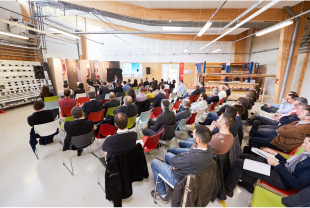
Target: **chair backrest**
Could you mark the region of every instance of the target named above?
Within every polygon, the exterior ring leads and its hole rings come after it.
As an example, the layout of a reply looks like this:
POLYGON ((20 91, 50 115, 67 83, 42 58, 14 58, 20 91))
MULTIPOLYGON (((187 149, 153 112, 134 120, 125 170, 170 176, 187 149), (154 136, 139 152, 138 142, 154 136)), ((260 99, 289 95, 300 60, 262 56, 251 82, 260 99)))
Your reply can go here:
POLYGON ((170 100, 174 100, 176 96, 176 93, 171 93, 170 96, 170 100))
POLYGON ((82 82, 76 82, 77 86, 80 86, 78 85, 82 82))
POLYGON ((88 85, 90 91, 94 91, 95 93, 95 87, 88 85))
POLYGON ((189 99, 191 104, 193 102, 194 98, 194 96, 190 96, 189 99))
POLYGON ((137 90, 139 88, 137 87, 131 87, 135 90, 137 90))
POLYGON ((59 117, 59 108, 57 108, 49 110, 53 113, 53 117, 54 119, 58 119, 59 117))
POLYGON ((129 129, 133 128, 136 122, 137 114, 136 116, 128 118, 127 130, 128 129, 129 129))
POLYGON ((192 113, 186 124, 193 124, 195 122, 195 118, 197 114, 197 112, 193 113, 192 113))
POLYGON ((176 128, 175 131, 183 131, 185 128, 186 124, 189 119, 181 119, 178 123, 176 128))
POLYGON ((179 110, 179 109, 181 102, 182 101, 175 101, 173 106, 171 110, 179 110))
POLYGON ((125 92, 117 92, 116 95, 116 97, 121 97, 125 96, 125 92))
POLYGON ((178 124, 174 124, 176 125, 167 126, 161 137, 161 140, 168 141, 170 141, 175 135, 175 130, 178 124))
POLYGON ((177 91, 177 96, 180 97, 182 97, 182 92, 180 90, 178 93, 177 91))
POLYGON ((104 117, 104 108, 103 110, 95 112, 90 112, 88 116, 88 120, 92 120, 93 122, 97 122, 102 120, 104 117))
POLYGON ((89 102, 90 100, 90 98, 88 97, 79 97, 78 99, 78 103, 81 104, 86 103, 84 102, 89 102))
POLYGON ((202 109, 198 111, 195 118, 196 119, 202 118, 203 114, 205 110, 206 109, 202 109))
POLYGON ((141 112, 141 116, 140 114, 139 121, 140 121, 144 123, 149 121, 151 114, 152 111, 150 109, 149 111, 141 112))
POLYGON ((182 95, 184 95, 187 91, 188 90, 183 90, 182 95))
POLYGON ((115 97, 115 100, 120 100, 118 101, 122 102, 122 97, 115 97))
POLYGON ((54 101, 58 101, 58 96, 51 96, 49 97, 44 97, 44 101, 45 103, 54 101))
POLYGON ((160 107, 155 107, 152 112, 151 114, 151 118, 157 118, 162 112, 162 108, 160 107))
POLYGON ((74 146, 78 149, 84 148, 92 144, 95 139, 95 131, 93 130, 89 132, 89 133, 77 136, 73 136, 71 137, 71 141, 70 149, 72 149, 71 147, 74 146))
POLYGON ((169 108, 169 110, 171 110, 173 105, 174 105, 174 103, 170 103, 169 108))
POLYGON ((137 107, 138 113, 140 116, 141 112, 143 112, 148 111, 149 107, 149 102, 148 100, 144 100, 146 101, 138 102, 136 100, 135 104, 137 107))
POLYGON ((145 89, 147 89, 148 90, 150 86, 151 85, 145 85, 145 89))
POLYGON ((301 145, 302 146, 297 147, 295 152, 294 155, 297 155, 303 152, 304 150, 305 152, 305 147, 301 145))
POLYGON ((113 113, 114 110, 120 107, 121 106, 115 106, 117 107, 112 107, 108 108, 106 115, 106 118, 108 115, 115 116, 113 113))
POLYGON ((58 100, 56 101, 46 102, 44 103, 45 105, 44 109, 47 110, 56 109, 54 108, 59 108, 59 105, 58 100))
POLYGON ((209 108, 209 112, 210 112, 214 110, 216 105, 218 102, 213 102, 209 108))
POLYGON ((166 87, 164 90, 166 93, 167 95, 169 92, 169 88, 167 89, 166 87))
POLYGON ((64 122, 70 121, 74 121, 75 120, 73 116, 67 116, 69 117, 65 117, 65 121, 64 122))
POLYGON ((101 101, 102 99, 102 94, 100 95, 96 95, 96 100, 97 100, 101 101))
POLYGON ((220 100, 219 105, 223 105, 224 100, 225 102, 226 97, 224 97, 220 100))
POLYGON ((255 186, 255 188, 253 194, 251 203, 251 207, 284 207, 286 206, 282 204, 282 197, 265 189, 258 186, 255 186))
POLYGON ((165 129, 164 127, 161 132, 153 136, 149 137, 148 136, 144 143, 143 147, 143 151, 146 152, 148 152, 154 150, 158 145, 159 141, 161 137, 161 135, 165 129))
POLYGON ((105 99, 104 97, 105 101, 107 99, 109 99, 109 94, 105 94, 105 99))
POLYGON ((195 95, 193 101, 196 102, 198 100, 199 96, 200 95, 195 95))
POLYGON ((75 97, 75 99, 77 99, 81 97, 87 97, 86 94, 87 93, 77 93, 75 97))
POLYGON ((57 132, 57 130, 59 127, 59 120, 57 120, 47 123, 38 125, 34 125, 34 129, 35 133, 41 136, 41 137, 45 137, 53 134, 57 132))
POLYGON ((138 89, 134 89, 136 95, 139 94, 139 90, 138 89))
POLYGON ((102 124, 99 126, 99 130, 97 136, 96 134, 96 138, 106 138, 107 136, 116 134, 118 128, 117 127, 112 125, 108 123, 104 123, 106 124, 102 124))
POLYGON ((66 117, 72 116, 71 113, 71 109, 74 107, 64 107, 63 110, 63 116, 66 117))
POLYGON ((102 100, 102 104, 104 104, 109 101, 111 100, 109 99, 104 99, 106 100, 102 100))

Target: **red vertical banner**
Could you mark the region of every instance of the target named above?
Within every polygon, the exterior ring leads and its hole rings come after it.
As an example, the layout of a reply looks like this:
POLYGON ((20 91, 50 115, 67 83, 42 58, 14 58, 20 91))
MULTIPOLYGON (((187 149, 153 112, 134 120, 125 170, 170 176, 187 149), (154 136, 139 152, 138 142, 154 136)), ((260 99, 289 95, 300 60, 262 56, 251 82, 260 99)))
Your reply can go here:
POLYGON ((184 71, 184 63, 180 63, 179 68, 179 83, 180 85, 180 80, 185 80, 183 79, 184 71))

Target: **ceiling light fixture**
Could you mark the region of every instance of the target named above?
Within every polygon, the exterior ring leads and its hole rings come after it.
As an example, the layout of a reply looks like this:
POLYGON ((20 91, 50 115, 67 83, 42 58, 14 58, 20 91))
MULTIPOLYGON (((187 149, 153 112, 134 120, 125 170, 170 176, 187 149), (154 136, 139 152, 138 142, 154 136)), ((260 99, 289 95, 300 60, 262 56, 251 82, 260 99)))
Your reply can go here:
POLYGON ((256 36, 260 36, 268 33, 279 29, 287 26, 293 24, 294 21, 292 20, 288 20, 290 21, 286 21, 282 22, 270 27, 260 31, 255 34, 256 36))
POLYGON ((219 49, 217 49, 211 52, 214 53, 221 51, 220 47, 219 49))
POLYGON ((27 39, 26 40, 30 38, 25 36, 20 35, 7 32, 1 31, 0 30, 0 34, 3 35, 14 37, 23 39, 27 39))
POLYGON ((162 26, 163 30, 174 31, 179 31, 183 28, 181 27, 171 27, 163 26, 163 28, 162 26))
POLYGON ((198 34, 199 37, 203 35, 210 27, 212 24, 211 20, 210 22, 209 20, 200 31, 198 34))
POLYGON ((68 32, 66 32, 62 30, 55 28, 50 28, 52 27, 48 28, 50 30, 54 32, 60 33, 67 36, 74 38, 76 38, 80 39, 80 37, 72 34, 68 32))
POLYGON ((223 37, 228 34, 234 30, 238 28, 247 22, 259 15, 276 4, 281 0, 274 0, 268 4, 248 17, 244 20, 239 23, 232 28, 227 31, 212 41, 201 48, 198 50, 200 51, 206 47, 207 47, 223 37))

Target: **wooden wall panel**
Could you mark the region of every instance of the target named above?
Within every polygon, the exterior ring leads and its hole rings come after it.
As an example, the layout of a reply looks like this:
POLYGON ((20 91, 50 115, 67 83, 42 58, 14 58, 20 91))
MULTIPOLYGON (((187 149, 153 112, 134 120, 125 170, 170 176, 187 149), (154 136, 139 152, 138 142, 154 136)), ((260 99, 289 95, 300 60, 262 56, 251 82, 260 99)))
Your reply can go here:
POLYGON ((192 70, 192 74, 184 73, 183 79, 184 83, 185 84, 187 88, 192 89, 192 86, 190 85, 193 85, 195 80, 195 67, 196 69, 195 63, 184 63, 184 71, 187 70, 192 70))
POLYGON ((67 59, 65 60, 66 64, 68 78, 69 88, 73 90, 74 92, 78 87, 76 83, 77 82, 78 82, 77 68, 76 64, 76 60, 74 59, 67 59))
POLYGON ((107 61, 98 61, 98 73, 100 76, 102 80, 102 81, 106 81, 107 77, 107 73, 108 63, 107 61))
POLYGON ((86 67, 87 63, 86 65, 87 60, 80 60, 80 66, 81 72, 82 82, 84 85, 84 87, 85 91, 89 91, 89 89, 86 81, 87 79, 87 71, 86 67))

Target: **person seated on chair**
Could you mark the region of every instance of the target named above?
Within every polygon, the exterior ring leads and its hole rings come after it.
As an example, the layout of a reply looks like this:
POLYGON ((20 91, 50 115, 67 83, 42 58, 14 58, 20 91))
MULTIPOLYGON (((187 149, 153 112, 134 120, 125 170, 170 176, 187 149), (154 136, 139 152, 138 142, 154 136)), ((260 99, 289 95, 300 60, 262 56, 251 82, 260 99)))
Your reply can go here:
POLYGON ((147 77, 145 78, 144 87, 147 85, 151 86, 150 85, 149 81, 148 83, 148 78, 147 77))
POLYGON ((208 97, 206 101, 207 101, 208 105, 209 104, 216 102, 219 102, 218 89, 217 88, 213 88, 212 91, 212 97, 208 97))
MULTIPOLYGON (((64 127, 65 132, 66 130, 66 136, 64 141, 63 150, 64 151, 68 150, 70 148, 70 144, 72 136, 78 136, 82 135, 87 134, 93 130, 94 129, 95 131, 98 127, 94 127, 94 124, 92 120, 86 120, 83 116, 83 111, 81 107, 76 106, 71 109, 71 114, 75 120, 73 121, 69 121, 65 122, 64 127)), ((76 155, 81 156, 83 149, 79 150, 78 151, 76 155)), ((76 150, 75 146, 71 149, 76 150)))
POLYGON ((153 77, 150 83, 150 86, 152 86, 155 80, 153 77))
POLYGON ((87 80, 86 80, 88 85, 96 88, 94 89, 97 91, 99 87, 98 85, 91 80, 90 75, 87 75, 87 80))
MULTIPOLYGON (((27 119, 29 126, 33 127, 34 125, 38 125, 48 123, 54 121, 54 117, 52 111, 48 110, 44 110, 44 106, 45 106, 44 102, 40 99, 38 100, 36 100, 33 105, 33 114, 28 117, 27 119)), ((45 145, 45 140, 43 139, 39 139, 39 144, 41 145, 45 145)), ((53 142, 53 137, 47 139, 47 144, 48 144, 53 142)))
POLYGON ((190 149, 189 153, 184 153, 177 155, 175 155, 169 152, 165 156, 166 163, 163 162, 155 158, 151 163, 151 168, 154 176, 155 186, 155 190, 151 191, 151 194, 154 199, 163 203, 168 203, 168 199, 164 181, 157 175, 160 174, 172 185, 175 185, 177 182, 182 180, 186 175, 191 174, 195 175, 203 173, 208 170, 211 166, 213 162, 213 152, 211 148, 209 148, 209 143, 211 139, 211 134, 210 130, 206 127, 202 125, 197 125, 193 133, 193 140, 197 147, 190 149))
POLYGON ((199 84, 199 88, 200 92, 204 92, 205 94, 205 91, 204 84, 205 86, 204 82, 199 82, 198 86, 199 84))
POLYGON ((193 85, 194 91, 190 93, 186 92, 182 97, 184 100, 184 98, 188 98, 190 96, 200 95, 200 92, 199 85, 193 85))
POLYGON ((134 79, 134 83, 132 85, 132 89, 134 87, 138 87, 138 83, 137 79, 134 79))
POLYGON ((155 122, 152 120, 150 120, 148 124, 148 128, 143 130, 143 134, 147 136, 153 136, 161 132, 162 129, 175 124, 175 115, 173 111, 169 110, 169 108, 170 102, 166 99, 162 99, 161 102, 161 107, 163 111, 161 115, 158 116, 155 122))
POLYGON ((44 102, 44 97, 50 97, 55 95, 53 93, 49 91, 49 87, 45 85, 46 86, 43 86, 41 91, 40 96, 44 102))
POLYGON ((140 79, 140 84, 139 82, 138 87, 141 87, 142 86, 143 88, 144 84, 143 79, 140 79))
POLYGON ((110 92, 109 88, 107 87, 107 83, 105 82, 104 81, 102 86, 99 90, 99 95, 102 95, 102 100, 105 100, 106 93, 107 94, 111 93, 110 92))
POLYGON ((104 112, 104 117, 106 117, 106 112, 107 114, 108 108, 110 108, 120 106, 120 100, 116 100, 115 98, 116 96, 114 92, 110 92, 109 94, 109 98, 110 100, 106 102, 102 105, 102 107, 105 111, 104 112))
MULTIPOLYGON (((230 127, 234 125, 235 121, 234 115, 227 113, 225 113, 221 115, 217 121, 213 121, 212 125, 211 123, 210 131, 213 132, 216 127, 219 129, 219 132, 213 135, 211 140, 208 145, 212 148, 214 154, 223 154, 227 153, 230 149, 234 141, 234 137, 230 131, 230 127)), ((173 147, 169 147, 167 151, 172 153, 176 155, 181 153, 190 151, 190 148, 196 147, 194 143, 193 138, 188 138, 187 141, 181 141, 179 142, 179 146, 180 148, 173 147)))
POLYGON ((123 81, 124 86, 123 87, 123 92, 126 92, 131 86, 125 81, 123 81))
POLYGON ((225 91, 225 87, 226 86, 223 85, 219 86, 219 89, 220 93, 218 94, 219 98, 219 100, 221 100, 225 97, 227 97, 227 92, 225 91))
POLYGON ((88 96, 90 99, 90 101, 83 104, 82 107, 83 111, 85 114, 85 118, 87 121, 88 117, 88 116, 90 112, 94 112, 101 111, 102 109, 102 101, 98 101, 94 98, 96 98, 96 95, 94 91, 90 91, 89 93, 88 91, 88 96))
POLYGON ((156 90, 154 94, 155 94, 155 98, 154 103, 151 103, 150 109, 157 107, 160 107, 161 106, 161 102, 163 99, 167 99, 167 96, 165 94, 161 93, 157 90, 156 90))
POLYGON ((161 84, 160 87, 160 93, 164 93, 162 94, 166 95, 165 89, 165 85, 163 84, 161 84))
POLYGON ((65 89, 67 90, 64 90, 64 95, 65 97, 59 100, 58 99, 59 106, 61 110, 61 114, 64 116, 65 116, 63 110, 63 108, 68 107, 68 108, 76 106, 77 102, 77 100, 69 97, 71 93, 69 89, 65 89))
POLYGON ((203 91, 202 93, 200 93, 199 97, 197 101, 198 102, 196 102, 192 104, 190 109, 192 114, 193 113, 200 111, 198 110, 203 110, 207 108, 208 107, 208 103, 206 101, 208 97, 203 91))
POLYGON ((153 93, 153 89, 151 86, 148 90, 148 94, 147 92, 146 97, 148 99, 155 98, 155 94, 153 93))
POLYGON ((128 120, 128 118, 125 113, 120 112, 115 115, 114 120, 115 125, 118 129, 116 134, 107 137, 104 142, 102 146, 102 150, 106 153, 105 159, 103 163, 106 168, 106 165, 109 159, 114 155, 116 155, 124 152, 133 148, 136 144, 137 137, 137 133, 135 132, 129 132, 127 128, 128 120))
POLYGON ((258 179, 263 181, 274 187, 282 190, 293 189, 301 190, 309 186, 310 186, 310 134, 306 134, 302 145, 306 149, 302 153, 293 156, 289 159, 284 158, 282 155, 268 148, 262 150, 275 156, 275 158, 269 157, 266 159, 258 155, 254 155, 242 154, 239 159, 235 161, 231 169, 225 182, 226 193, 229 197, 233 197, 233 192, 237 184, 247 189, 252 194, 254 190, 253 184, 254 185, 258 179), (243 169, 245 159, 249 159, 271 165, 270 176, 265 175, 247 170, 243 169), (239 183, 240 178, 243 182, 239 183))
POLYGON ((122 84, 121 86, 121 82, 118 82, 116 88, 114 90, 115 95, 117 92, 124 92, 123 89, 122 84))
MULTIPOLYGON (((245 97, 239 97, 236 103, 232 103, 231 105, 239 104, 243 106, 245 109, 245 110, 243 114, 242 116, 241 114, 241 119, 244 120, 246 120, 248 117, 248 111, 246 109, 249 104, 249 100, 245 97)), ((218 117, 219 116, 223 113, 224 113, 227 106, 230 106, 227 104, 223 106, 222 106, 218 112, 217 113, 218 117)))
POLYGON ((131 88, 132 87, 131 80, 132 79, 128 79, 127 82, 127 86, 128 84, 131 88))
POLYGON ((299 106, 297 113, 300 121, 296 121, 289 124, 280 126, 277 131, 277 136, 273 138, 267 138, 251 137, 249 141, 249 146, 257 148, 264 147, 269 147, 279 151, 291 152, 296 148, 302 144, 306 134, 310 134, 310 105, 305 106, 307 107, 299 106))
POLYGON ((178 91, 184 92, 182 91, 186 90, 186 86, 184 85, 183 80, 180 80, 180 84, 177 89, 176 93, 180 92, 178 91))
POLYGON ((191 106, 190 101, 187 97, 186 99, 183 99, 182 101, 183 105, 182 103, 183 108, 184 109, 180 110, 179 111, 175 116, 175 123, 178 123, 180 120, 185 119, 189 119, 190 115, 191 117, 190 106, 191 106))
POLYGON ((224 85, 227 96, 227 98, 231 95, 231 91, 229 85, 230 84, 224 83, 226 84, 222 84, 224 85))
POLYGON ((145 94, 144 93, 144 87, 142 86, 139 87, 139 92, 136 96, 136 102, 142 102, 146 100, 147 98, 145 94))
POLYGON ((169 91, 167 92, 172 93, 175 87, 176 80, 175 82, 174 78, 171 83, 169 85, 169 91))
POLYGON ((84 84, 83 83, 79 83, 78 87, 79 88, 75 90, 74 93, 74 98, 76 98, 76 94, 85 93, 84 84))
POLYGON ((69 96, 74 94, 72 90, 70 88, 69 90, 69 85, 66 83, 64 83, 63 86, 64 89, 60 91, 59 90, 58 96, 59 98, 63 98, 65 95, 64 96, 64 92, 67 88, 70 92, 70 95, 69 96))
POLYGON ((99 86, 103 84, 103 82, 98 74, 97 77, 96 82, 99 86))

